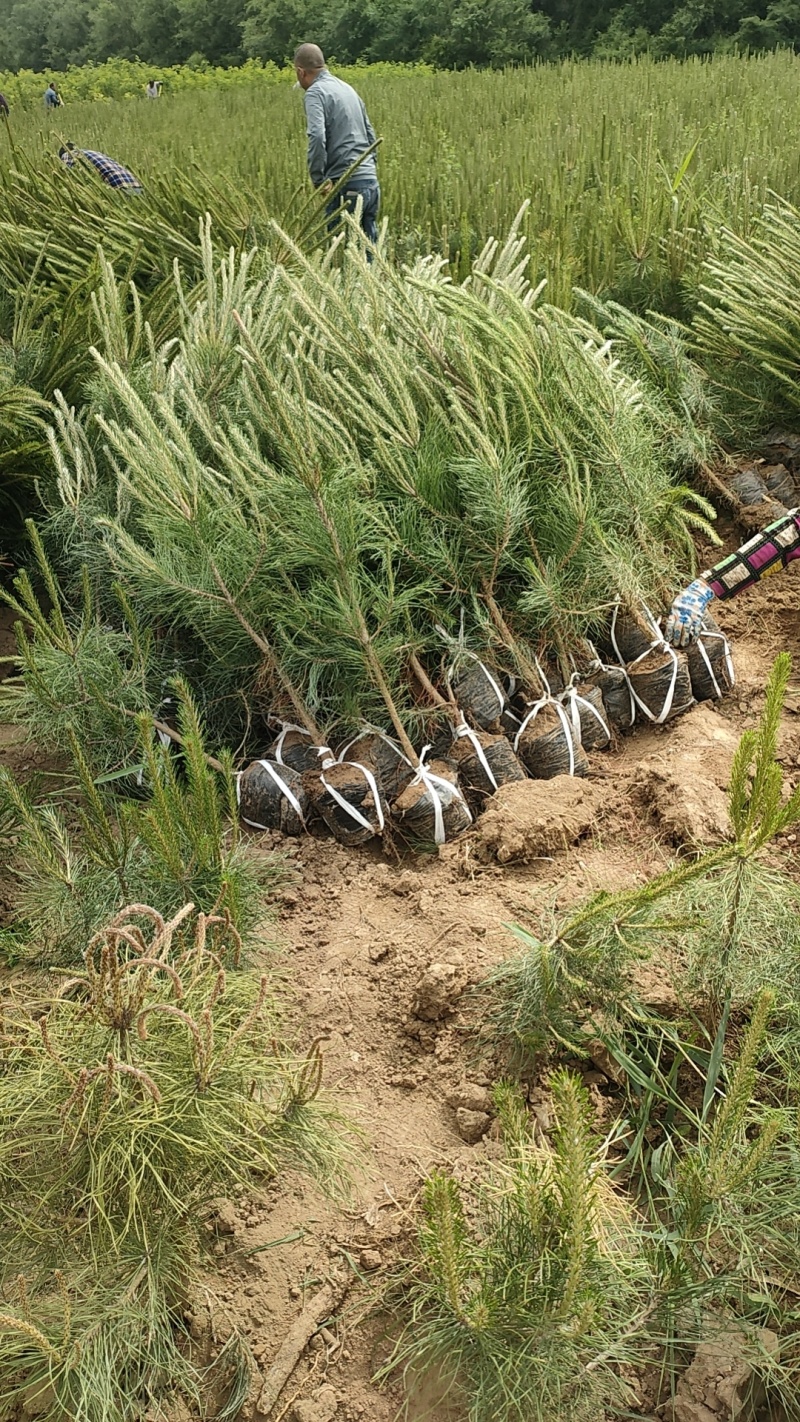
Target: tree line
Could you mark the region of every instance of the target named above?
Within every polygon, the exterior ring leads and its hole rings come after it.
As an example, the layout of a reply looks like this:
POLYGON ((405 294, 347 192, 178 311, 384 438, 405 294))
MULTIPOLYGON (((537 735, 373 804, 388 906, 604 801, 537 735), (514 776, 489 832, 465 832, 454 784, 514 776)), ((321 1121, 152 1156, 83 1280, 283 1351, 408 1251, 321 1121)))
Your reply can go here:
POLYGON ((0 36, 0 70, 55 70, 112 57, 139 58, 154 66, 187 63, 234 65, 249 57, 284 63, 299 42, 312 37, 342 64, 363 61, 428 62, 442 67, 501 66, 572 55, 624 58, 643 51, 665 56, 684 56, 734 48, 762 50, 783 46, 800 47, 800 0, 622 0, 424 0, 11 0, 0 36))

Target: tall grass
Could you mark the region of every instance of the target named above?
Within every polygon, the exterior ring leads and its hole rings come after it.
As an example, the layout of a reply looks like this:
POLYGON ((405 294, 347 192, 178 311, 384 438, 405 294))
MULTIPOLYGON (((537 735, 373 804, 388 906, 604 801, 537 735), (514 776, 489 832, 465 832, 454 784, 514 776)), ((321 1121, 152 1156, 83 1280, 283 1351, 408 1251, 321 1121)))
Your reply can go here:
MULTIPOLYGON (((626 64, 573 62, 500 73, 427 71, 382 65, 341 72, 358 85, 382 140, 381 177, 393 251, 401 257, 443 248, 462 276, 487 235, 505 232, 524 200, 530 200, 526 233, 531 246, 531 279, 549 278, 549 299, 567 305, 574 284, 642 306, 654 304, 684 315, 693 303, 701 259, 714 249, 721 224, 747 235, 770 189, 790 199, 800 198, 800 151, 785 137, 800 124, 800 59, 790 53, 656 63, 645 57, 626 64)), ((304 177, 304 127, 301 98, 286 77, 253 69, 251 81, 181 91, 176 83, 158 104, 74 100, 50 117, 36 104, 17 106, 10 125, 17 147, 38 161, 63 135, 127 161, 146 181, 199 164, 211 177, 228 176, 280 216, 304 177)), ((12 157, 5 135, 0 134, 0 171, 12 157)))

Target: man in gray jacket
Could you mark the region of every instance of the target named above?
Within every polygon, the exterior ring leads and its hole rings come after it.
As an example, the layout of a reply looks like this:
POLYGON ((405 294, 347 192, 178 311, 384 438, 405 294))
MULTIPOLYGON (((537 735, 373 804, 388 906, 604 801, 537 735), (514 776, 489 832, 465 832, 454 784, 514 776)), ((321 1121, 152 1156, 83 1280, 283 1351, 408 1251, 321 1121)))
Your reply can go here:
MULTIPOLYGON (((377 140, 363 102, 352 87, 332 75, 325 65, 323 53, 316 44, 305 43, 296 50, 294 62, 298 83, 303 90, 307 125, 309 174, 315 188, 332 187, 377 140)), ((358 199, 362 200, 361 227, 368 239, 375 243, 378 235, 377 220, 380 201, 380 190, 374 153, 369 153, 348 178, 343 190, 331 203, 329 209, 332 219, 344 208, 354 213, 358 199)))

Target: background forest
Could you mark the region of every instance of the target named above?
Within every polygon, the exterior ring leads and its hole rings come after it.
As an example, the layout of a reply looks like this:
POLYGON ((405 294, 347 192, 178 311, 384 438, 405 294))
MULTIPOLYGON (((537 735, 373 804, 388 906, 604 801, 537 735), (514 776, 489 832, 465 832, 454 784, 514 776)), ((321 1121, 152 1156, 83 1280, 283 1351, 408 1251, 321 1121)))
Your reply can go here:
POLYGON ((761 50, 800 44, 800 0, 599 0, 593 4, 578 0, 416 0, 263 0, 3 0, 0 34, 0 69, 55 69, 122 56, 161 66, 185 62, 234 65, 249 57, 281 63, 311 34, 341 63, 360 61, 428 62, 445 67, 496 66, 576 54, 615 58, 647 51, 659 56, 684 56, 734 48, 761 50))

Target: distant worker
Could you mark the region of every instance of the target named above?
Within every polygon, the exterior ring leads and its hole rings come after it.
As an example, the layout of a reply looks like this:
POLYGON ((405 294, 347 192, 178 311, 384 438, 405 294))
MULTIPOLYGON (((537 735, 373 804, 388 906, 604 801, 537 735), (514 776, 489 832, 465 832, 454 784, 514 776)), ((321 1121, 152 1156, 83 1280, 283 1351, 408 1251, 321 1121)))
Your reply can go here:
POLYGON ((693 581, 674 601, 666 626, 666 639, 677 646, 687 646, 700 632, 710 603, 715 599, 725 600, 755 585, 762 577, 775 571, 800 557, 800 507, 789 511, 693 581))
POLYGON ((78 160, 82 159, 96 170, 103 181, 110 187, 132 193, 143 193, 143 185, 129 170, 115 160, 99 152, 77 148, 70 143, 59 150, 59 157, 68 169, 74 168, 78 160))
POLYGON ((45 92, 43 97, 46 110, 50 111, 56 108, 63 106, 63 101, 54 81, 50 81, 45 92))
POLYGON ((151 78, 146 87, 146 96, 148 100, 157 100, 160 96, 162 86, 161 82, 151 78))
POLYGON ((0 92, 0 118, 7 119, 10 113, 10 107, 4 94, 0 92))
MULTIPOLYGON (((304 105, 307 119, 308 167, 313 187, 329 191, 377 141, 362 100, 351 86, 332 75, 326 66, 322 51, 316 44, 306 43, 298 48, 293 59, 298 83, 304 91, 304 105)), ((368 154, 347 179, 344 189, 330 202, 328 210, 332 220, 344 209, 354 214, 358 199, 362 200, 361 229, 373 244, 378 238, 377 221, 380 203, 380 192, 374 151, 368 154)))

